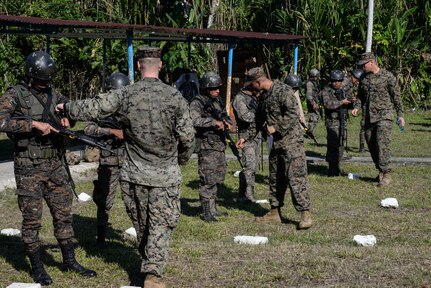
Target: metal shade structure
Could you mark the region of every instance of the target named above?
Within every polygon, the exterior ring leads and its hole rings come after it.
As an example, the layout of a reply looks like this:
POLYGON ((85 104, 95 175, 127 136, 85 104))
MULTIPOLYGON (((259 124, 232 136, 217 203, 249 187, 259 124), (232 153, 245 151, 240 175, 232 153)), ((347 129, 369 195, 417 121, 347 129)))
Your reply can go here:
MULTIPOLYGON (((49 52, 49 46, 50 38, 90 38, 113 39, 123 39, 127 40, 128 48, 128 60, 129 78, 132 83, 134 79, 133 62, 133 40, 160 41, 192 42, 209 43, 223 43, 228 44, 229 55, 228 62, 227 100, 230 99, 230 88, 232 73, 233 50, 236 44, 242 43, 263 44, 279 44, 292 43, 295 45, 294 52, 294 72, 296 75, 298 56, 298 46, 300 41, 306 37, 299 35, 236 31, 205 29, 196 29, 165 27, 148 25, 141 25, 107 22, 84 21, 78 20, 68 20, 8 15, 0 15, 0 34, 28 35, 39 34, 47 36, 47 49, 49 52)), ((230 106, 230 100, 226 103, 230 106)), ((190 51, 189 53, 189 63, 190 61, 190 51)))

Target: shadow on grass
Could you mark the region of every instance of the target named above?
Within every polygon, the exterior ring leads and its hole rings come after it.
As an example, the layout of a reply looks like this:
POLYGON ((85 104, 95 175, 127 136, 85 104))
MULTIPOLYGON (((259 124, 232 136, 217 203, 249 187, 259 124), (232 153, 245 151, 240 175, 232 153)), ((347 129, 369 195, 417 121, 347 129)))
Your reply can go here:
POLYGON ((109 226, 106 232, 106 244, 103 246, 96 246, 96 218, 85 217, 78 215, 74 215, 74 225, 75 237, 80 247, 82 247, 88 256, 93 256, 101 258, 108 263, 116 263, 127 273, 132 286, 137 285, 141 285, 143 281, 143 278, 140 272, 140 268, 142 260, 136 248, 124 244, 123 231, 117 230, 109 226))
MULTIPOLYGON (((21 238, 17 236, 12 236, 0 235, 0 256, 14 268, 18 271, 26 271, 30 272, 30 266, 27 262, 23 244, 21 238)), ((44 258, 47 255, 43 255, 44 258)))

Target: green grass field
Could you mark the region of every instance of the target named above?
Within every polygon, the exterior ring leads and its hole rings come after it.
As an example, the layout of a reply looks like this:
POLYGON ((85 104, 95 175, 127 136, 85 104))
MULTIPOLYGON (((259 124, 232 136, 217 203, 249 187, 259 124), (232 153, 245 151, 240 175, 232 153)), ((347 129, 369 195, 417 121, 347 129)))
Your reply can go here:
MULTIPOLYGON (((238 179, 233 174, 240 166, 234 161, 229 162, 225 183, 220 189, 218 202, 220 209, 229 213, 229 217, 220 218, 219 222, 211 224, 203 222, 199 217, 200 211, 198 192, 197 161, 192 159, 183 169, 183 182, 181 188, 182 216, 171 243, 170 256, 164 277, 170 287, 431 287, 431 169, 430 165, 406 166, 393 166, 393 183, 388 187, 378 189, 372 179, 378 174, 372 165, 359 163, 342 163, 342 171, 360 174, 360 180, 350 180, 346 177, 327 178, 325 162, 309 165, 309 187, 312 197, 312 212, 314 226, 306 231, 295 230, 299 215, 294 209, 288 194, 282 211, 285 223, 276 225, 258 224, 253 221, 255 216, 262 216, 269 209, 268 204, 238 204, 234 200, 237 195, 238 179), (267 236, 270 240, 268 244, 258 246, 234 244, 233 237, 239 235, 267 236), (352 240, 355 234, 367 235, 372 234, 378 239, 375 247, 358 247, 352 240), (389 197, 395 197, 401 206, 397 209, 388 209, 379 207, 380 200, 389 197)), ((141 280, 139 275, 140 257, 134 247, 135 243, 122 233, 131 225, 118 192, 110 221, 112 225, 108 235, 109 239, 107 247, 103 249, 95 248, 95 203, 74 203, 74 226, 78 245, 77 258, 83 265, 95 269, 99 274, 98 278, 86 279, 72 273, 60 272, 61 256, 52 232, 52 220, 47 209, 44 210, 44 225, 41 233, 47 270, 55 281, 51 287, 120 287, 134 283, 137 287, 141 280)), ((394 126, 392 146, 394 157, 430 157, 431 123, 431 112, 407 113, 407 127, 403 133, 394 126)), ((19 237, 0 236, 0 287, 5 287, 13 282, 32 282, 29 274, 30 268, 19 237)), ((20 228, 21 216, 12 189, 0 192, 1 228, 20 228)), ((267 199, 268 174, 266 162, 263 171, 259 170, 256 179, 257 199, 267 199)), ((358 119, 350 117, 349 140, 352 156, 369 156, 357 153, 358 141, 358 119)), ((307 155, 324 155, 326 147, 314 145, 311 140, 306 140, 307 155)), ((92 193, 92 181, 77 184, 78 192, 92 193)), ((319 142, 324 143, 325 135, 324 126, 320 123, 316 132, 319 142)))

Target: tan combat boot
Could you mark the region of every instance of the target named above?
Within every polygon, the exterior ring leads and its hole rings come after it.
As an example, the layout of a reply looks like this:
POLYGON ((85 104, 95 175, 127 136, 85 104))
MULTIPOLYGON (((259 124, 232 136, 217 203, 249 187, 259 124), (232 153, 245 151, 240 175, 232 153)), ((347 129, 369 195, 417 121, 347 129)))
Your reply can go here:
POLYGON ((306 210, 301 212, 301 219, 298 225, 298 229, 307 229, 311 227, 312 226, 312 222, 311 215, 310 211, 306 210))
POLYGON ((280 207, 275 207, 277 208, 271 208, 271 210, 263 216, 261 217, 256 217, 255 220, 256 222, 261 223, 276 223, 274 224, 282 223, 282 221, 280 213, 280 207))
POLYGON ((388 172, 384 172, 383 175, 382 179, 380 181, 377 185, 379 187, 381 187, 386 186, 390 184, 392 180, 390 173, 390 171, 386 171, 388 172))
POLYGON ((166 284, 162 281, 161 277, 151 274, 147 274, 145 279, 143 287, 146 288, 166 288, 166 284))
POLYGON ((382 180, 383 176, 383 172, 379 172, 378 176, 375 178, 375 182, 376 180, 379 184, 382 180))

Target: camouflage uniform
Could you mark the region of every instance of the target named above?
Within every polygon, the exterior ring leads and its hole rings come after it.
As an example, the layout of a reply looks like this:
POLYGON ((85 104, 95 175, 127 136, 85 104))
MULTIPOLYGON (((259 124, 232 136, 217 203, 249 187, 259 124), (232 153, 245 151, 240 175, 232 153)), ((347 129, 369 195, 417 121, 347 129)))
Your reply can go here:
POLYGON ((190 112, 196 132, 197 143, 199 143, 198 160, 200 182, 199 183, 199 192, 201 200, 206 201, 217 199, 217 185, 222 184, 225 178, 226 170, 225 148, 226 147, 225 137, 222 130, 216 130, 215 125, 216 120, 207 108, 211 102, 215 109, 222 111, 224 107, 218 98, 214 98, 204 95, 199 95, 194 98, 190 105, 190 112))
POLYGON ((320 105, 319 92, 320 92, 318 86, 317 81, 313 81, 309 80, 306 83, 306 87, 307 109, 308 111, 307 116, 308 128, 311 133, 312 133, 321 118, 320 112, 320 108, 316 111, 313 107, 314 104, 320 105))
POLYGON ((121 168, 123 163, 124 153, 124 141, 111 134, 110 128, 102 127, 95 122, 89 122, 84 129, 84 133, 90 136, 98 137, 98 141, 109 149, 113 151, 113 153, 106 150, 101 150, 100 154, 98 170, 98 178, 94 181, 93 200, 97 206, 97 226, 107 227, 108 223, 110 211, 114 203, 116 190, 121 168))
POLYGON ((242 154, 241 163, 243 164, 243 168, 239 176, 239 191, 240 197, 246 196, 246 191, 248 196, 254 198, 254 191, 255 175, 257 168, 260 155, 262 136, 261 129, 263 122, 258 120, 263 116, 259 114, 259 99, 255 96, 246 94, 241 90, 236 96, 233 102, 233 106, 240 138, 245 140, 244 148, 242 150, 242 154), (251 191, 247 191, 248 188, 251 191))
POLYGON ((395 76, 390 72, 381 68, 378 73, 367 73, 361 80, 359 87, 358 100, 355 104, 356 109, 363 108, 364 128, 366 141, 375 166, 380 172, 385 173, 390 171, 390 142, 394 109, 394 107, 398 117, 403 117, 403 107, 399 89, 395 76))
POLYGON ((347 107, 340 102, 345 96, 343 88, 336 90, 332 87, 328 86, 323 89, 322 95, 323 103, 325 110, 326 119, 325 124, 327 131, 327 147, 326 160, 329 164, 329 176, 340 176, 339 162, 341 161, 344 151, 344 147, 343 143, 345 143, 347 132, 347 107), (340 140, 341 118, 342 116, 344 119, 344 139, 340 140))
POLYGON ((110 92, 102 97, 67 103, 65 107, 66 113, 73 119, 96 121, 114 114, 123 125, 126 145, 124 162, 120 174, 122 193, 128 214, 133 222, 138 236, 139 250, 143 258, 141 272, 161 276, 165 266, 172 231, 178 223, 180 212, 179 186, 182 179, 179 164, 185 163, 189 158, 193 150, 194 132, 187 103, 180 93, 174 88, 165 84, 157 78, 144 78, 134 84, 110 92))
MULTIPOLYGON (((38 250, 40 245, 39 232, 42 226, 43 199, 47 204, 53 218, 54 234, 57 240, 64 243, 71 241, 74 235, 72 224, 72 203, 73 193, 63 157, 64 153, 62 137, 51 133, 46 136, 42 136, 33 129, 31 124, 32 120, 21 120, 10 118, 20 116, 28 116, 38 119, 42 118, 44 107, 32 93, 36 95, 46 103, 49 96, 47 92, 40 92, 23 84, 19 84, 8 89, 0 99, 0 131, 8 133, 12 139, 15 147, 14 160, 14 170, 16 182, 19 207, 22 213, 22 238, 27 252, 38 250)), ((65 97, 53 89, 51 89, 52 101, 49 109, 54 116, 54 108, 57 103, 63 103, 67 101, 65 97)), ((55 119, 58 123, 61 119, 55 119)))
POLYGON ((270 200, 271 207, 280 207, 284 206, 284 198, 287 187, 289 187, 294 207, 298 211, 309 211, 311 202, 308 190, 307 171, 306 159, 304 146, 303 133, 299 123, 299 110, 297 101, 291 88, 287 85, 277 80, 275 80, 267 94, 265 101, 266 120, 268 126, 274 126, 276 132, 272 134, 274 141, 269 157, 270 179, 270 200))

